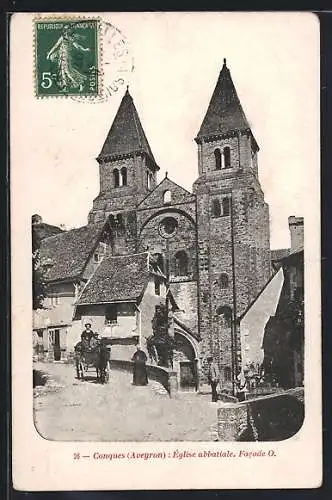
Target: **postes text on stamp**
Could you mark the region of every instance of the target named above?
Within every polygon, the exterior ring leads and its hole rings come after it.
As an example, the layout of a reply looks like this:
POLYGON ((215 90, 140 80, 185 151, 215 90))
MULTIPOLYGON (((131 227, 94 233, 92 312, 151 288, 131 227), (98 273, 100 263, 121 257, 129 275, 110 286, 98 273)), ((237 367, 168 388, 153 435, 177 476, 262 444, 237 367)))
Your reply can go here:
POLYGON ((100 72, 99 67, 100 62, 99 51, 99 19, 74 19, 58 18, 56 19, 41 19, 35 20, 35 85, 37 97, 66 96, 97 96, 100 91, 101 83, 99 79, 100 72))

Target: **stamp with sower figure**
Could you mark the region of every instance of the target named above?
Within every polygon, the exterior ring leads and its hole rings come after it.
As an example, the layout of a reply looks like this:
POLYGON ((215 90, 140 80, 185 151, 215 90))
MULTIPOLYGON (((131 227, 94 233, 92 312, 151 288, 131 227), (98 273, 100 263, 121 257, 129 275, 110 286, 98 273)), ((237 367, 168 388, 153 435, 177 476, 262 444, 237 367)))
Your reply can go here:
POLYGON ((98 96, 101 90, 100 73, 99 69, 100 61, 100 21, 96 19, 39 19, 34 21, 35 37, 35 88, 37 97, 68 96, 98 96))

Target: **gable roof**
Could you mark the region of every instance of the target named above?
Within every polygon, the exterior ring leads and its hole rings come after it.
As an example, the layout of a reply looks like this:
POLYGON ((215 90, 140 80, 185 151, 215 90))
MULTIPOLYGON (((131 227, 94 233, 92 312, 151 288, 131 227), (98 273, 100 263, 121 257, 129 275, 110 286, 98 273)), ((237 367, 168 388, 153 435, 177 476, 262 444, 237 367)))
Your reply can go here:
POLYGON ((226 65, 226 59, 224 59, 224 63, 206 113, 196 139, 206 138, 206 137, 224 134, 233 131, 241 131, 250 130, 250 126, 243 110, 234 85, 231 76, 230 72, 226 65))
POLYGON ((47 261, 51 264, 45 276, 46 281, 52 281, 68 279, 79 277, 82 273, 89 256, 97 244, 98 238, 105 224, 105 221, 66 231, 42 240, 40 250, 41 263, 45 263, 47 261))
POLYGON ((195 195, 173 181, 168 178, 167 173, 164 178, 153 190, 148 193, 138 205, 138 209, 146 208, 150 208, 152 206, 160 206, 163 202, 163 195, 165 191, 171 191, 173 195, 170 205, 178 204, 176 203, 190 202, 195 200, 195 195))
POLYGON ((159 170, 150 147, 141 123, 135 106, 132 98, 127 88, 125 95, 122 100, 99 156, 100 159, 104 156, 117 157, 134 153, 145 153, 150 159, 154 168, 159 170))
POLYGON ((140 298, 150 277, 149 255, 147 251, 143 253, 112 257, 105 257, 83 290, 81 295, 76 305, 106 303, 135 301, 140 298))

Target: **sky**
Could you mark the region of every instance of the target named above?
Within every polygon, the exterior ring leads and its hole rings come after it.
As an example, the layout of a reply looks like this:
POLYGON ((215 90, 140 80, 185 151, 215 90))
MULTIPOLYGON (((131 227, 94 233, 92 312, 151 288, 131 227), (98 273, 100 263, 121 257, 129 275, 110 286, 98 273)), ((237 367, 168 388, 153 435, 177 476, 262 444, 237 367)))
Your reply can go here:
MULTIPOLYGON (((128 84, 148 140, 160 169, 157 180, 162 181, 166 171, 171 179, 190 191, 197 176, 197 147, 194 140, 205 114, 225 57, 244 110, 260 149, 258 157, 260 182, 270 207, 271 248, 289 247, 288 215, 305 216, 309 213, 313 202, 319 205, 319 26, 316 16, 309 13, 109 13, 99 15, 118 29, 125 39, 129 52, 126 69, 134 63, 134 71, 119 72, 119 66, 112 64, 113 72, 105 71, 104 85, 111 84, 114 78, 124 77, 124 84, 106 101, 101 103, 79 102, 69 98, 51 98, 37 99, 34 95, 33 15, 15 14, 12 21, 13 38, 11 58, 11 141, 12 197, 21 197, 27 220, 35 213, 40 214, 45 222, 56 225, 64 224, 67 229, 86 224, 88 213, 99 190, 99 169, 96 160, 128 84)), ((112 41, 104 38, 104 62, 111 60, 112 41)))

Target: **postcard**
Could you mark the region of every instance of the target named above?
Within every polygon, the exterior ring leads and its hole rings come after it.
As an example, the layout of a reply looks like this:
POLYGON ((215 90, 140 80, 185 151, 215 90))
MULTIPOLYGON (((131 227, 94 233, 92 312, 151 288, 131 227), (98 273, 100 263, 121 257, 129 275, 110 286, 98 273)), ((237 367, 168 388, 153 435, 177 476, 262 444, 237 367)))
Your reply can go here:
POLYGON ((322 484, 321 330, 320 319, 320 186, 319 21, 310 13, 162 13, 56 13, 15 13, 10 20, 10 154, 12 311, 13 487, 22 491, 265 488, 315 488, 322 484))

